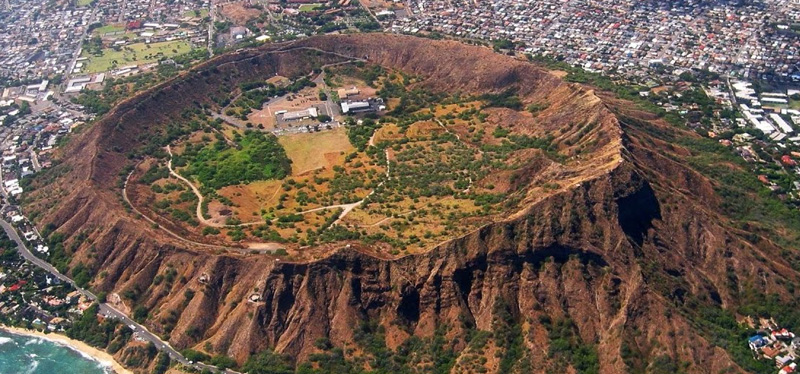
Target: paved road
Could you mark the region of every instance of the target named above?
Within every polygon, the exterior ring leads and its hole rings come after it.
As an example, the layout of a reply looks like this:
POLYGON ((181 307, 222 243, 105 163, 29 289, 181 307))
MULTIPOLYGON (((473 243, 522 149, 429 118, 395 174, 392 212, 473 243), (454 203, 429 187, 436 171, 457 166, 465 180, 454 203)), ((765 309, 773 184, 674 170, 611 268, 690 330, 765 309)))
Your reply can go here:
MULTIPOLYGON (((83 43, 89 35, 88 31, 88 27, 84 27, 82 33, 78 42, 78 46, 77 50, 73 51, 73 55, 71 59, 69 64, 66 65, 70 68, 66 72, 65 76, 63 77, 62 82, 59 86, 64 88, 71 78, 78 59, 80 56, 83 44, 83 43)), ((61 99, 63 90, 56 88, 54 91, 54 99, 61 99)), ((93 8, 91 12, 90 19, 96 19, 97 13, 97 8, 93 8)), ((120 16, 125 13, 120 11, 120 16)))
MULTIPOLYGON (((165 352, 174 360, 184 365, 193 367, 198 370, 207 369, 219 372, 216 367, 199 363, 191 363, 168 343, 162 340, 157 336, 149 331, 142 325, 136 322, 120 311, 105 303, 99 303, 99 312, 103 314, 117 319, 132 329, 145 341, 152 342, 159 351, 165 352)), ((93 301, 97 301, 97 296, 90 291, 80 287, 69 277, 61 273, 49 263, 37 257, 29 250, 12 225, 7 221, 0 219, 0 225, 9 237, 17 243, 19 251, 23 258, 48 272, 60 280, 71 285, 86 298, 93 301)), ((227 369, 227 373, 235 374, 236 372, 227 369)))

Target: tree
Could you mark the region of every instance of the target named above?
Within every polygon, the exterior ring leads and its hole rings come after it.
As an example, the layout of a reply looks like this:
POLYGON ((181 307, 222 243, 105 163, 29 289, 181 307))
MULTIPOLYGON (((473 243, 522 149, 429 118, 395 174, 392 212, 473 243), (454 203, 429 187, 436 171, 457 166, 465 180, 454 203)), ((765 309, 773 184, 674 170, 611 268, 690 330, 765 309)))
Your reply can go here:
POLYGON ((249 374, 290 374, 294 373, 294 369, 291 364, 289 357, 277 354, 269 350, 265 350, 256 355, 250 357, 246 363, 242 367, 242 371, 243 371, 249 374))

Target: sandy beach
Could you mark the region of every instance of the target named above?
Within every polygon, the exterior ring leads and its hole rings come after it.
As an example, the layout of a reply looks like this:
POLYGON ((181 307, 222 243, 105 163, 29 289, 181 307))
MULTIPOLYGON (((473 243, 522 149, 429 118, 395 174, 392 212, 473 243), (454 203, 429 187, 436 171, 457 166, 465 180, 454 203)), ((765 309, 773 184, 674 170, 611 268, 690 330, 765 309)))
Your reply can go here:
POLYGON ((64 335, 53 333, 44 334, 38 331, 0 325, 0 329, 9 332, 13 334, 41 338, 76 350, 91 357, 97 361, 112 368, 115 373, 120 374, 133 374, 131 370, 126 369, 120 364, 108 353, 93 347, 83 342, 71 339, 64 335))

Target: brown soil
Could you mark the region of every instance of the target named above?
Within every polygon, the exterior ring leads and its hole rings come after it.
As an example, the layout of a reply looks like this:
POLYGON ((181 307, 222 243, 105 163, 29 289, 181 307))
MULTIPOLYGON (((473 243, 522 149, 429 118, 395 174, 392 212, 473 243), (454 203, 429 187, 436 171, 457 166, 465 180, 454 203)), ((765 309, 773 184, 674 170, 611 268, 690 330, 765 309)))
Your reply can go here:
POLYGON ((247 7, 245 2, 235 2, 219 5, 218 8, 222 15, 236 25, 244 25, 249 21, 258 17, 262 13, 259 9, 247 7))

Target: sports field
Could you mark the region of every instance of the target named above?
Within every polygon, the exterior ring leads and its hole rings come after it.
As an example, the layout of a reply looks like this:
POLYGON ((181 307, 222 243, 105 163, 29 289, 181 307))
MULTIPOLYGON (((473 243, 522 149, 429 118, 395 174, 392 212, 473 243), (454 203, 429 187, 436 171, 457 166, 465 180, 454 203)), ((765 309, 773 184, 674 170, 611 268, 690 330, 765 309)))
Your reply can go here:
POLYGON ((119 25, 110 24, 108 25, 104 25, 92 31, 96 34, 99 35, 103 35, 107 33, 117 32, 124 31, 126 27, 119 25))
POLYGON ((106 71, 129 65, 138 65, 155 62, 164 57, 171 57, 187 53, 191 51, 191 45, 185 41, 169 41, 171 42, 150 43, 152 44, 139 43, 123 46, 119 51, 109 48, 104 49, 101 56, 90 55, 84 51, 83 57, 87 57, 88 61, 86 62, 84 72, 89 73, 94 73, 106 71))
POLYGON ((309 12, 314 10, 321 6, 322 5, 318 3, 314 3, 312 4, 306 4, 300 5, 299 9, 297 9, 301 12, 309 12))

